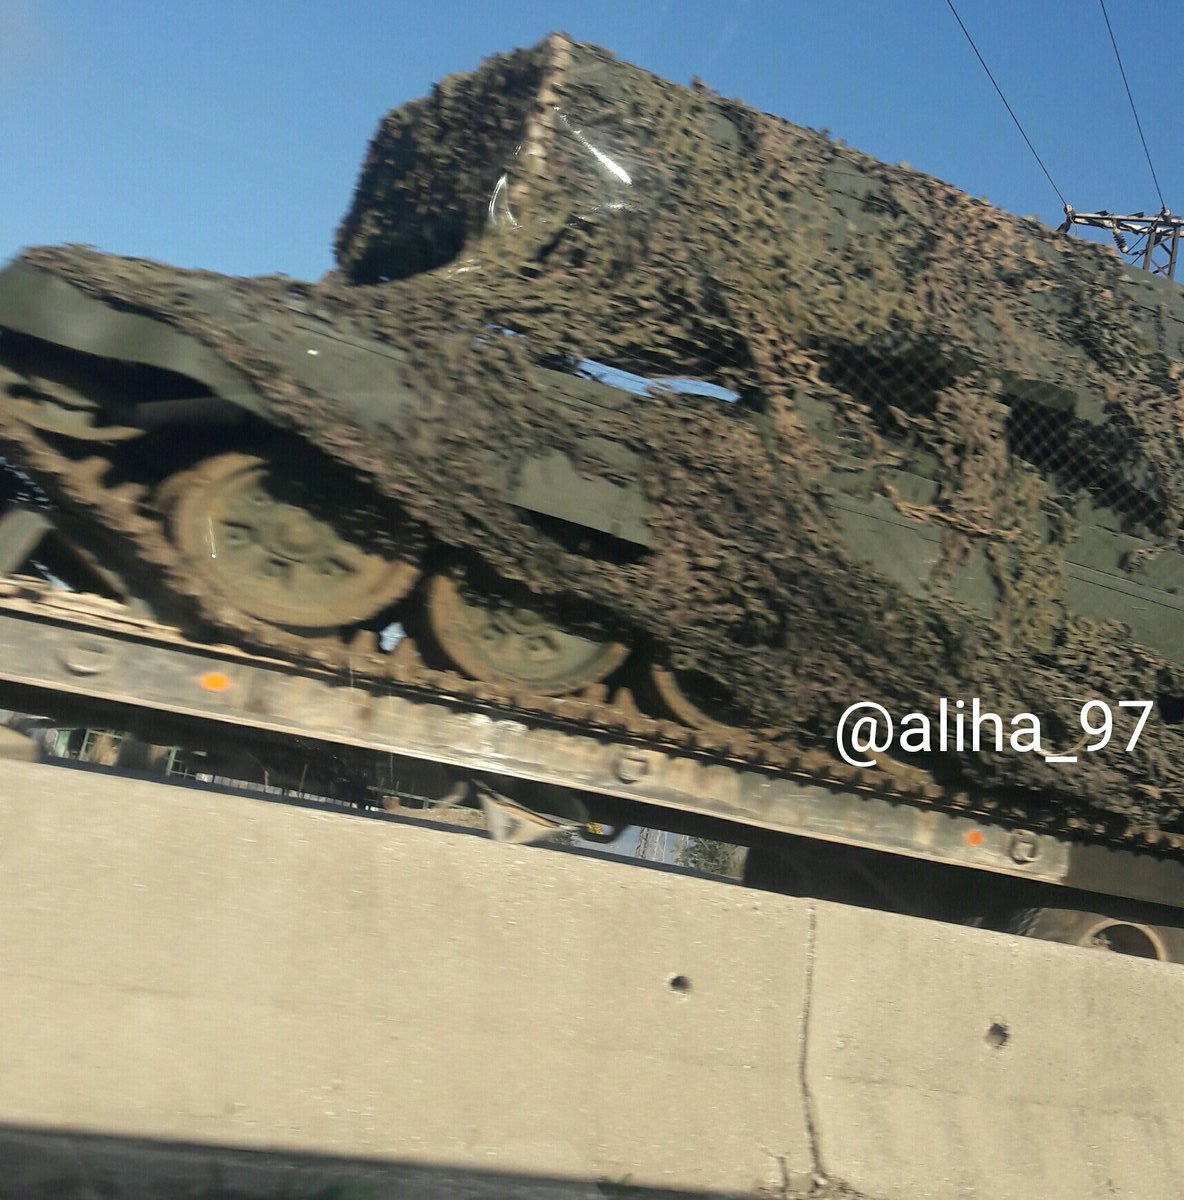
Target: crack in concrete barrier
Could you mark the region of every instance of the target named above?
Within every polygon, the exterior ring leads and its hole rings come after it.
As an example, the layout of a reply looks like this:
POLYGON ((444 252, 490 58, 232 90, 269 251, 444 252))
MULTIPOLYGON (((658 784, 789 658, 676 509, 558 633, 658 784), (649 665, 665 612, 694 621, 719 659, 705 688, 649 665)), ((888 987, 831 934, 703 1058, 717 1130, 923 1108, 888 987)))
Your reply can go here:
POLYGON ((817 929, 817 908, 811 904, 807 911, 807 932, 804 959, 803 995, 799 1031, 799 1082, 806 1130, 815 1185, 826 1183, 826 1176, 820 1152, 815 1105, 808 1079, 809 1024, 811 1011, 817 929))
POLYGON ((786 1200, 876 1200, 870 1196, 828 1176, 821 1151, 819 1129, 820 1123, 815 1101, 810 1087, 808 1065, 811 1016, 817 945, 818 909, 812 904, 808 906, 803 973, 803 994, 799 1025, 799 1049, 798 1072, 804 1120, 811 1163, 811 1176, 803 1188, 793 1180, 785 1157, 774 1155, 781 1170, 782 1178, 780 1195, 786 1200))

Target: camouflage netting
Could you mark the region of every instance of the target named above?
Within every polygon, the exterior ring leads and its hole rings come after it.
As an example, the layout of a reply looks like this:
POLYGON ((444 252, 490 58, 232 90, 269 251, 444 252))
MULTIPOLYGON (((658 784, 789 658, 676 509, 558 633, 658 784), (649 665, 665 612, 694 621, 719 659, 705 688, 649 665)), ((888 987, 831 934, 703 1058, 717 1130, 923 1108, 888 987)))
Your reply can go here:
MULTIPOLYGON (((233 334, 199 319, 185 303, 185 273, 72 249, 30 252, 29 259, 113 300, 167 316, 242 368, 288 424, 370 477, 449 545, 471 548, 504 577, 524 581, 566 612, 596 612, 629 636, 653 635, 680 666, 704 669, 797 742, 831 746, 836 716, 855 699, 877 700, 898 714, 976 695, 995 713, 1036 712, 1054 750, 1078 741, 1083 701, 1184 697, 1184 656, 1153 650, 1121 623, 1133 602, 1118 594, 1109 622, 1073 607, 1068 562, 1085 526, 1135 547, 1113 570, 1170 592, 1184 501, 1184 414, 1174 292, 1132 285, 1115 255, 1004 214, 943 184, 704 91, 673 86, 593 48, 554 39, 440 86, 382 123, 337 242, 339 270, 301 291, 333 320, 406 350, 423 414, 381 438, 351 422, 349 397, 317 395, 233 334), (551 444, 586 462, 589 434, 623 442, 646 459, 653 550, 615 566, 566 550, 507 502, 499 470, 519 449, 551 444), (588 415, 579 432, 533 380, 531 363, 567 355, 654 376, 696 376, 740 393, 736 404, 661 392, 588 415), (850 545, 840 518, 843 496, 931 533, 936 561, 929 579, 911 582, 850 545)), ((1178 732, 1156 715, 1130 755, 1116 743, 1069 769, 1028 754, 942 755, 933 768, 959 786, 1035 789, 1034 804, 1121 815, 1120 822, 1179 828, 1184 770, 1178 732)), ((254 279, 234 285, 261 316, 281 314, 291 281, 254 279)))

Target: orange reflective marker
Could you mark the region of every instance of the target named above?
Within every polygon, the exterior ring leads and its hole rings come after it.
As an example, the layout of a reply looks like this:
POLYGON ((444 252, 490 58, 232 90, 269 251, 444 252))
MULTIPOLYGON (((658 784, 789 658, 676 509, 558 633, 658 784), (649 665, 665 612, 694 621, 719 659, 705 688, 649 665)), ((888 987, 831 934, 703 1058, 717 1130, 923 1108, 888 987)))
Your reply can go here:
POLYGON ((979 830, 975 829, 965 833, 964 838, 967 844, 973 846, 977 846, 982 844, 984 840, 984 834, 979 830))
POLYGON ((207 672, 198 677, 199 686, 204 690, 211 692, 224 692, 230 689, 233 681, 226 675, 218 672, 207 672))

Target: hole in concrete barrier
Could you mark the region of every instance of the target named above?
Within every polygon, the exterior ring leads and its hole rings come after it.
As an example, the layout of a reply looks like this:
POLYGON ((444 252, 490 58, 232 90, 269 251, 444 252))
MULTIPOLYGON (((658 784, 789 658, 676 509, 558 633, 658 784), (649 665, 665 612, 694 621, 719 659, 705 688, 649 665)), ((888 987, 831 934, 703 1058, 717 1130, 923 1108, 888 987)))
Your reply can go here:
POLYGON ((691 989, 691 983, 688 977, 681 975, 675 975, 669 981, 670 988, 676 992, 682 994, 687 994, 691 989))
POLYGON ((985 1039, 992 1048, 998 1049, 1003 1047, 1008 1042, 1010 1034, 1006 1025, 997 1022, 991 1024, 986 1034, 985 1039))

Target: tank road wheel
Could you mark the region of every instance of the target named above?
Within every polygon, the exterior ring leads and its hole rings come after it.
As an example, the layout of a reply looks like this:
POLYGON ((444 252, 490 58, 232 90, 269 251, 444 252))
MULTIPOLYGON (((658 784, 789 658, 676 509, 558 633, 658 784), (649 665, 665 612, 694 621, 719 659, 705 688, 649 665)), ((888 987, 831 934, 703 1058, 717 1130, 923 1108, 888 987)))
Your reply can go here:
POLYGON ((1169 962, 1174 959, 1158 929, 1142 922, 1122 920, 1099 914, 1066 909, 1036 908, 1020 913, 1006 925, 1007 932, 1054 942, 1169 962))
MULTIPOLYGON (((245 453, 224 453, 164 482, 157 495, 158 506, 168 511, 172 533, 182 553, 207 584, 243 612, 272 624, 314 630, 349 625, 372 618, 408 594, 420 576, 419 568, 388 553, 365 546, 364 534, 343 532, 321 514, 305 474, 245 453)), ((332 494, 344 514, 352 515, 351 498, 332 494)))
POLYGON ((570 632, 549 620, 521 599, 476 592, 450 574, 434 574, 426 590, 426 611, 432 637, 439 649, 456 667, 474 679, 528 689, 542 695, 560 695, 603 680, 627 658, 628 648, 622 644, 570 632))
POLYGON ((679 677, 668 668, 652 663, 648 669, 648 689, 657 705, 665 714, 682 724, 694 729, 707 730, 721 730, 727 728, 726 724, 713 718, 691 698, 691 681, 685 677, 686 688, 680 686, 679 677))
POLYGON ((755 726, 750 716, 741 711, 728 691, 704 675, 694 671, 675 671, 651 660, 646 668, 642 692, 658 712, 690 728, 722 734, 739 731, 767 737, 776 737, 779 731, 771 726, 755 726))

